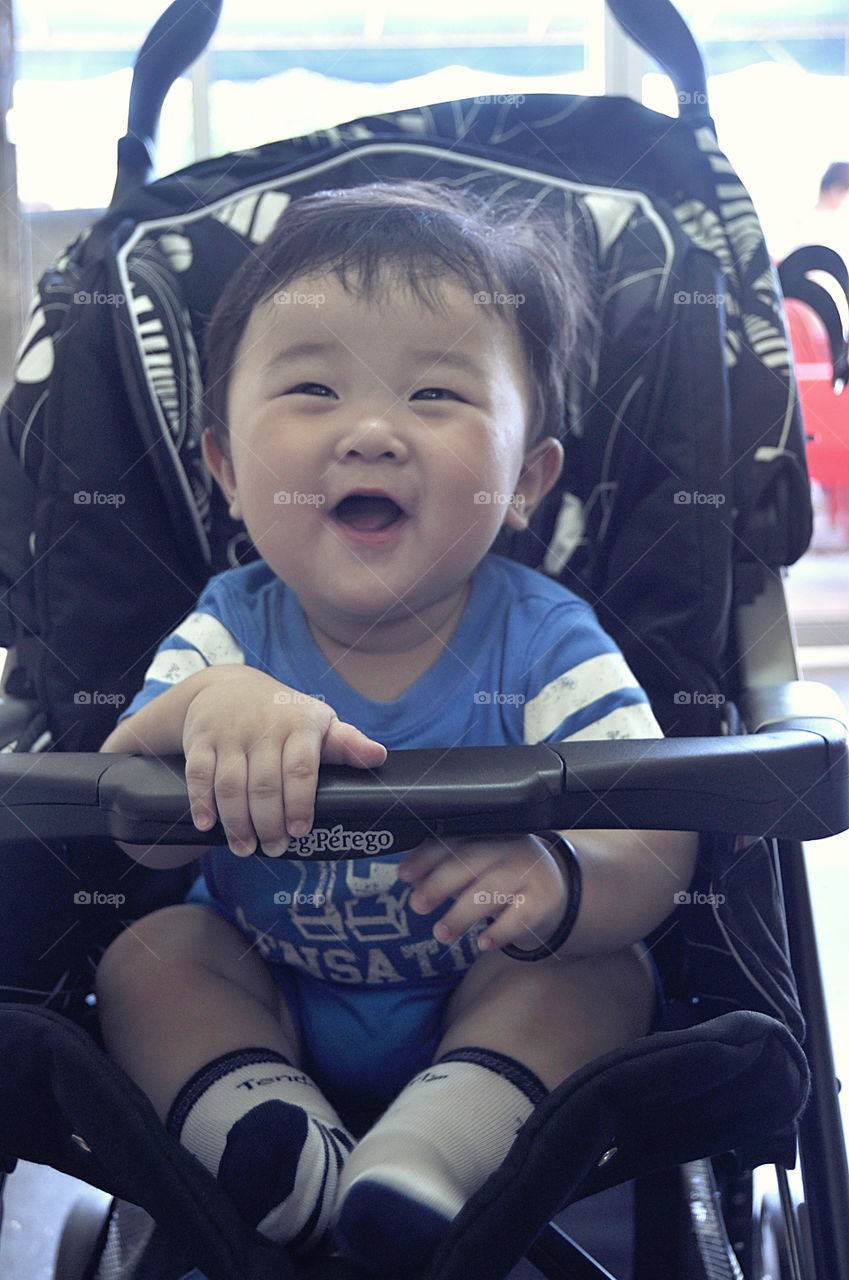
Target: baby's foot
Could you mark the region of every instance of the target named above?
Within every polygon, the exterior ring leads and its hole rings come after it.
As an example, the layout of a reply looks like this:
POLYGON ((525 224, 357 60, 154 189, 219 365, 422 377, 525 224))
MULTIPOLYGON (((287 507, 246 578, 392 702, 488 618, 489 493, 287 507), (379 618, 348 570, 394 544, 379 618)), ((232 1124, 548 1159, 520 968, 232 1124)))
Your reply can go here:
POLYGON ((231 1128, 218 1170, 218 1179, 248 1222, 269 1238, 290 1244, 296 1253, 317 1245, 327 1231, 343 1165, 355 1142, 346 1129, 310 1115, 300 1106, 278 1100, 269 1100, 254 1108, 231 1128))

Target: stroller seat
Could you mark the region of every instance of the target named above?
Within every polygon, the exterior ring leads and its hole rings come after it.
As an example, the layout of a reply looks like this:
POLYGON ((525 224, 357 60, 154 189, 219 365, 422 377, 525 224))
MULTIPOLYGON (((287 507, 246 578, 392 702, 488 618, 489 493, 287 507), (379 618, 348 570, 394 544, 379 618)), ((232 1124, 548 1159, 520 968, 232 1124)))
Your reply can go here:
MULTIPOLYGON (((804 905, 782 903, 780 871, 801 862, 798 840, 849 827, 845 738, 839 709, 814 705, 789 670, 756 671, 753 610, 775 607, 779 570, 802 555, 812 530, 804 443, 775 277, 748 196, 717 145, 701 92, 677 121, 624 100, 530 96, 518 103, 445 102, 203 162, 147 186, 127 190, 41 281, 19 357, 21 369, 38 343, 53 365, 47 381, 18 380, 4 408, 0 474, 29 494, 31 540, 10 524, 0 554, 6 585, 3 639, 16 653, 12 688, 32 713, 0 762, 5 911, 28 923, 0 947, 0 1032, 6 1064, 0 1099, 0 1152, 56 1166, 120 1197, 91 1280, 182 1280, 196 1268, 209 1280, 345 1274, 332 1257, 298 1263, 245 1227, 217 1185, 162 1131, 147 1101, 92 1041, 89 995, 94 959, 128 919, 185 894, 187 876, 129 868, 112 841, 185 823, 185 793, 137 795, 108 792, 109 756, 91 758, 139 682, 160 636, 189 612, 208 575, 253 554, 242 530, 230 522, 201 464, 199 408, 201 335, 222 285, 291 199, 320 189, 395 178, 431 178, 542 203, 570 228, 593 275, 600 320, 570 384, 563 484, 540 508, 530 538, 503 538, 496 549, 555 576, 590 601, 649 695, 668 742, 578 744, 523 790, 488 759, 461 767, 459 797, 418 819, 425 830, 462 830, 506 795, 497 830, 539 830, 542 810, 562 784, 562 825, 686 826, 687 813, 707 832, 690 896, 649 940, 678 1024, 596 1061, 557 1088, 523 1128, 504 1164, 466 1205, 426 1272, 427 1280, 501 1279, 525 1254, 549 1276, 594 1275, 565 1237, 545 1225, 565 1205, 616 1183, 698 1162, 708 1190, 692 1191, 692 1221, 709 1218, 716 1236, 704 1251, 673 1214, 643 1250, 636 1275, 657 1275, 675 1253, 679 1276, 735 1274, 724 1229, 716 1219, 708 1157, 719 1157, 727 1204, 759 1163, 792 1164, 809 1082, 807 1033, 786 937, 805 927, 804 905), (741 730, 767 793, 741 795, 731 736, 741 730), (122 1255, 121 1201, 146 1210, 142 1249, 122 1255), (88 917, 74 910, 73 893, 101 895, 88 917), (37 876, 45 908, 36 920, 29 889, 37 876), (96 292, 122 299, 115 307, 89 305, 96 292)), ((839 1256, 840 1160, 813 1229, 818 1262, 839 1256)), ((375 801, 331 769, 318 803, 342 803, 351 823, 375 801)), ((757 1275, 750 1206, 745 1239, 736 1239, 747 1279, 757 1275)), ((829 1126, 827 1068, 814 1061, 814 1096, 827 1095, 818 1127, 829 1126)), ((781 625, 769 611, 762 635, 781 625)))

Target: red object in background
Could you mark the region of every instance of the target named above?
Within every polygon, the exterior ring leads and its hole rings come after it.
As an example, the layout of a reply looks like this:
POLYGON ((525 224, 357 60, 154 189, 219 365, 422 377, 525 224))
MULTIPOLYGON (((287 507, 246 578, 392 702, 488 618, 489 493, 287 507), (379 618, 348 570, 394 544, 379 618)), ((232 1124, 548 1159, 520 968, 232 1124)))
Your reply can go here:
POLYGON ((832 386, 833 366, 828 336, 823 323, 811 308, 799 300, 787 298, 784 302, 805 429, 808 437, 807 458, 810 477, 821 486, 827 497, 831 525, 842 525, 849 538, 849 389, 840 394, 832 386))

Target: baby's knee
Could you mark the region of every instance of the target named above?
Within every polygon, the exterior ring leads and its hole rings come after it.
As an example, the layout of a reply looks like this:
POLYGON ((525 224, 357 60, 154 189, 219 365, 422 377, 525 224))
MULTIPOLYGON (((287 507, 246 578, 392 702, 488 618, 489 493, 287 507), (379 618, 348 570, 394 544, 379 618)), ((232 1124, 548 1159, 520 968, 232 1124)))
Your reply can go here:
POLYGON ((121 991, 128 984, 136 986, 145 980, 146 975, 161 975, 165 969, 187 955, 196 944, 204 923, 198 912, 208 913, 205 908, 187 904, 178 904, 154 912, 140 919, 114 939, 104 953, 98 965, 96 975, 96 989, 99 998, 121 991))

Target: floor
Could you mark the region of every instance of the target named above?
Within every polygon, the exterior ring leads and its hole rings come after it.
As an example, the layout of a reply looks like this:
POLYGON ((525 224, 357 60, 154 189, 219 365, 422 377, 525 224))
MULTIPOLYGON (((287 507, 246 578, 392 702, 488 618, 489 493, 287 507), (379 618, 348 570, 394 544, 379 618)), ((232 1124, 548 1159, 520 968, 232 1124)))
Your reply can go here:
MULTIPOLYGON (((839 539, 821 539, 788 577, 788 594, 798 636, 804 677, 833 686, 849 709, 849 552, 839 539)), ((52 1280, 53 1258, 62 1222, 77 1196, 97 1197, 101 1195, 50 1169, 21 1164, 8 1181, 4 1201, 4 1217, 0 1246, 0 1277, 4 1280, 52 1280)), ((849 834, 811 843, 806 848, 821 960, 828 995, 837 1073, 849 1077, 849 945, 846 928, 846 903, 849 892, 849 834)), ((849 1132, 849 1106, 844 1095, 844 1127, 849 1132)))

